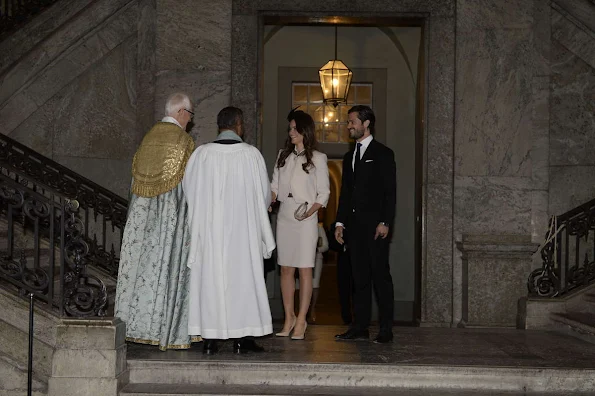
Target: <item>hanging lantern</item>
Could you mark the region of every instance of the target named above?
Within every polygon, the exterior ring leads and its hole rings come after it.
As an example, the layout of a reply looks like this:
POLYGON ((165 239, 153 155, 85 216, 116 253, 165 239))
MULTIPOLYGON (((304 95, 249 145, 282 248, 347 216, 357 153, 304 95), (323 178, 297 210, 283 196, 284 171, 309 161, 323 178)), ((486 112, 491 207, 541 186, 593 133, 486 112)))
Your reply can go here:
POLYGON ((335 57, 324 65, 319 71, 319 76, 323 97, 324 103, 330 103, 335 107, 342 102, 346 102, 353 74, 351 70, 340 60, 337 59, 337 26, 335 26, 335 57))

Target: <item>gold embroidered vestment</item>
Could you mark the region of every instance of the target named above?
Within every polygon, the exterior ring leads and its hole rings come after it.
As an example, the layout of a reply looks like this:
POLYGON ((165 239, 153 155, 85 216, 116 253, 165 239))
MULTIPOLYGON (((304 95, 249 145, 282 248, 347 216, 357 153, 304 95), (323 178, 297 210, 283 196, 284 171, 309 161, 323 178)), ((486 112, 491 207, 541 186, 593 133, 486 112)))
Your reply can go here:
POLYGON ((158 122, 145 136, 133 159, 132 170, 133 180, 132 192, 138 196, 147 197, 152 197, 162 194, 171 190, 181 182, 187 162, 195 148, 193 139, 183 130, 175 124, 167 122, 158 122))

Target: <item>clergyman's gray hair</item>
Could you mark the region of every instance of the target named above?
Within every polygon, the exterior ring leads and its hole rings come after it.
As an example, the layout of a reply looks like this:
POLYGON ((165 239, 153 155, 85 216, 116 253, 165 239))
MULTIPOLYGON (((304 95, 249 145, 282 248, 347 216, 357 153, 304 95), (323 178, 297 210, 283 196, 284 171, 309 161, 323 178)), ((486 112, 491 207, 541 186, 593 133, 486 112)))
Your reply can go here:
POLYGON ((170 95, 167 100, 165 106, 165 112, 166 116, 170 116, 174 117, 178 112, 179 110, 184 109, 191 111, 193 110, 193 106, 191 101, 187 94, 181 93, 175 93, 170 95))

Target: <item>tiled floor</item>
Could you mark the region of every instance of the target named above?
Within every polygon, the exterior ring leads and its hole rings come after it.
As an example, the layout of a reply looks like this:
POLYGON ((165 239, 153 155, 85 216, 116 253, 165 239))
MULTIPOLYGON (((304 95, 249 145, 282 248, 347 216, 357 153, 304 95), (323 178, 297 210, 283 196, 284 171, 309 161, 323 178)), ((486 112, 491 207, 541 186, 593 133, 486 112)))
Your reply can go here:
MULTIPOLYGON (((196 344, 189 350, 171 350, 162 352, 156 347, 134 344, 128 346, 128 359, 195 361, 209 360, 214 361, 246 361, 265 362, 379 364, 478 366, 521 367, 595 368, 595 345, 569 336, 551 332, 508 329, 465 329, 398 327, 393 328, 395 338, 392 344, 379 345, 371 342, 338 342, 334 340, 334 334, 344 331, 344 327, 314 325, 308 327, 305 341, 293 341, 288 338, 282 338, 270 336, 261 338, 257 341, 266 348, 266 352, 259 354, 233 355, 230 341, 222 343, 220 353, 214 356, 202 355, 202 344, 196 344)), ((376 335, 373 328, 370 336, 376 335)))

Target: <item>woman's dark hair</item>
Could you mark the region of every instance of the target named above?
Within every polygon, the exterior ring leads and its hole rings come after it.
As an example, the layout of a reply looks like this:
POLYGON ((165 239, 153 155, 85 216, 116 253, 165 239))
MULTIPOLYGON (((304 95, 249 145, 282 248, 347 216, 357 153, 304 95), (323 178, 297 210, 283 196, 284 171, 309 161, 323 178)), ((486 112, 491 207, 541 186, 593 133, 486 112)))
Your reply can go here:
MULTIPOLYGON (((287 122, 295 121, 297 130, 303 137, 303 141, 306 161, 302 166, 304 172, 309 173, 309 171, 314 165, 312 161, 313 151, 316 149, 317 143, 315 135, 315 124, 311 116, 303 111, 299 110, 292 110, 287 117, 287 122)), ((280 168, 284 166, 288 157, 295 149, 294 144, 291 143, 291 138, 288 136, 285 143, 285 146, 282 151, 277 162, 277 167, 280 168)))

